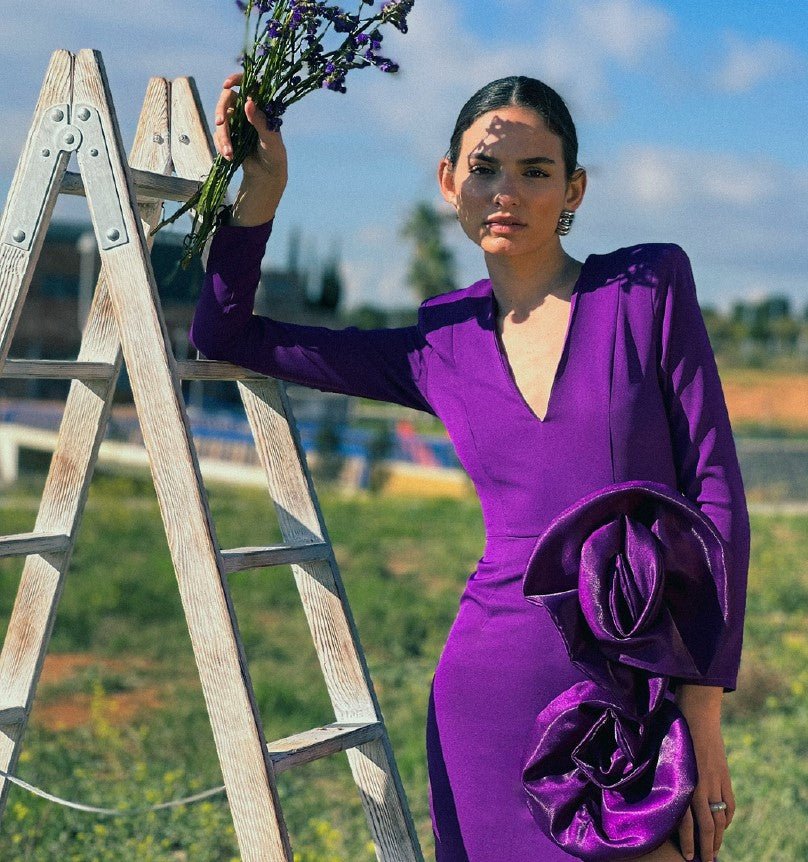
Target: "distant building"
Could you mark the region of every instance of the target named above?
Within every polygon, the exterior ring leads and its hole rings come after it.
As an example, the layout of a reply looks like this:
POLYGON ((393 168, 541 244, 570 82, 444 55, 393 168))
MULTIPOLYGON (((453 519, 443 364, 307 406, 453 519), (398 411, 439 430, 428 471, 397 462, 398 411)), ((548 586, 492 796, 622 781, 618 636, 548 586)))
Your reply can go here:
MULTIPOLYGON (((13 358, 76 359, 80 345, 81 333, 100 269, 100 261, 91 224, 55 220, 49 226, 9 354, 13 358)), ((188 343, 187 335, 204 276, 201 261, 196 258, 187 270, 179 266, 184 234, 164 229, 155 235, 151 256, 165 321, 175 355, 179 359, 195 356, 188 343)), ((306 287, 309 276, 297 270, 297 251, 290 247, 289 262, 296 270, 263 270, 256 297, 255 312, 282 320, 315 325, 337 326, 339 306, 333 307, 334 285, 329 284, 326 305, 308 297, 306 287)), ((60 380, 3 380, 1 394, 6 397, 60 398, 64 396, 65 384, 60 380)), ((124 370, 119 388, 125 393, 129 389, 124 370)), ((296 235, 290 245, 299 243, 296 235)))

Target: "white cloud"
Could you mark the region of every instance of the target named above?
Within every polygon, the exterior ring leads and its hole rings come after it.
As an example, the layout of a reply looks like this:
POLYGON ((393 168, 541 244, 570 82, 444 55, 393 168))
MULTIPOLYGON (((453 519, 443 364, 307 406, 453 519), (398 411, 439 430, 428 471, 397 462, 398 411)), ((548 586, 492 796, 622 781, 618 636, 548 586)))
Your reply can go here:
POLYGON ((804 305, 808 259, 804 238, 808 231, 808 213, 803 202, 808 183, 808 171, 761 156, 740 156, 733 153, 642 145, 625 145, 604 162, 604 169, 588 187, 567 246, 570 253, 580 255, 646 241, 676 242, 682 245, 702 272, 713 274, 699 293, 705 300, 726 304, 730 298, 744 295, 752 284, 791 295, 800 305, 804 305))
POLYGON ((638 0, 599 0, 599 2, 584 2, 575 8, 584 33, 589 37, 591 47, 630 66, 637 65, 650 50, 664 47, 675 26, 674 17, 669 11, 659 6, 638 0))
POLYGON ((782 191, 782 167, 776 165, 769 159, 758 156, 741 156, 729 153, 719 153, 649 145, 627 145, 624 150, 618 170, 625 173, 627 194, 637 203, 650 207, 661 208, 697 202, 724 205, 740 208, 766 205, 782 191))
POLYGON ((683 189, 677 182, 677 171, 663 152, 651 147, 637 147, 629 158, 631 166, 626 176, 626 193, 638 204, 649 208, 666 207, 679 202, 682 198, 683 189))
MULTIPOLYGON (((414 5, 409 34, 387 33, 384 52, 402 64, 397 76, 370 70, 348 77, 348 94, 316 93, 291 108, 287 119, 290 179, 274 244, 279 245, 286 226, 296 222, 327 244, 331 236, 342 235, 348 306, 368 301, 397 307, 415 300, 405 286, 410 248, 397 229, 416 198, 439 199, 433 170, 447 146, 458 109, 476 89, 492 79, 511 74, 532 74, 559 90, 579 126, 603 124, 615 143, 612 155, 601 149, 600 165, 591 166, 588 193, 564 247, 577 257, 645 240, 679 241, 701 268, 715 273, 712 290, 727 295, 760 283, 796 293, 808 269, 806 200, 808 171, 769 159, 717 152, 624 143, 622 87, 640 85, 653 99, 673 88, 673 95, 692 94, 699 59, 674 53, 670 45, 679 15, 676 5, 632 0, 422 0, 414 5), (466 15, 472 5, 491 8, 489 32, 475 31, 466 15)), ((192 15, 182 0, 148 0, 134 7, 95 0, 55 0, 33 29, 22 12, 4 18, 0 61, 19 72, 13 92, 7 90, 3 106, 5 147, 0 155, 0 185, 8 185, 27 132, 49 57, 55 48, 97 48, 103 54, 125 147, 129 149, 149 76, 193 75, 207 109, 209 125, 222 78, 233 71, 243 29, 231 0, 199 0, 192 15)), ((804 70, 806 60, 782 41, 746 39, 729 33, 715 82, 722 92, 740 92, 770 78, 804 70)), ((452 224, 446 233, 456 254, 461 285, 486 275, 482 253, 452 224)), ((61 197, 56 210, 86 217, 86 201, 61 197)), ((660 97, 648 116, 649 129, 666 102, 660 97)))
POLYGON ((582 0, 563 3, 557 0, 544 4, 540 15, 531 15, 537 4, 525 5, 520 39, 503 42, 478 36, 469 28, 458 0, 432 0, 416 4, 409 18, 409 31, 405 36, 393 31, 385 37, 384 52, 400 63, 401 69, 395 76, 367 73, 351 80, 338 117, 315 110, 314 102, 300 103, 298 116, 305 127, 313 132, 337 125, 342 129, 366 122, 369 115, 420 158, 437 158, 445 151, 455 118, 465 101, 480 87, 491 80, 513 74, 524 74, 540 78, 558 91, 566 101, 576 122, 607 122, 619 115, 620 103, 607 78, 610 65, 632 67, 653 51, 658 58, 666 53, 668 37, 675 25, 672 16, 659 6, 639 0, 603 0, 597 4, 582 0))
POLYGON ((771 38, 765 38, 755 41, 746 41, 738 34, 731 32, 724 32, 725 52, 719 66, 712 78, 712 85, 721 92, 736 93, 748 91, 758 85, 793 73, 804 72, 808 66, 805 58, 789 45, 771 38))

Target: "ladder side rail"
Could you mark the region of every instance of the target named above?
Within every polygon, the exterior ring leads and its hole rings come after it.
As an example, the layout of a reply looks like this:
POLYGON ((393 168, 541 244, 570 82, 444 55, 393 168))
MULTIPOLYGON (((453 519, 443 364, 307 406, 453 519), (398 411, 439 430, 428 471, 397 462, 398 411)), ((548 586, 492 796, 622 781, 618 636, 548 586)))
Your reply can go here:
MULTIPOLYGON (((119 336, 108 289, 108 272, 102 264, 81 343, 78 360, 112 365, 113 371, 106 379, 89 381, 73 380, 68 394, 35 525, 36 532, 62 532, 69 536, 68 547, 62 555, 30 555, 26 559, 0 660, 0 677, 3 705, 23 706, 26 719, 30 713, 42 665, 45 657, 100 446, 106 432, 122 358, 119 336)), ((137 128, 131 157, 136 164, 156 170, 170 171, 170 157, 167 143, 162 146, 153 141, 153 130, 168 125, 168 82, 154 77, 149 83, 137 128)), ((16 768, 26 724, 24 720, 4 729, 0 739, 0 768, 11 774, 16 768)), ((152 225, 160 218, 160 204, 150 204, 141 211, 152 225)), ((0 817, 7 799, 9 781, 0 777, 0 817)))
MULTIPOLYGON (((201 476, 171 346, 137 208, 132 179, 122 151, 119 130, 100 53, 86 48, 76 55, 74 87, 76 102, 92 106, 98 113, 120 207, 120 232, 105 245, 106 227, 95 215, 105 203, 97 176, 82 171, 102 257, 109 273, 109 288, 127 368, 183 606, 241 853, 246 862, 293 859, 275 785, 271 761, 265 745, 229 591, 201 476)), ((171 108, 172 138, 180 119, 171 108)))
POLYGON ((70 159, 70 151, 57 149, 59 133, 68 125, 69 112, 66 108, 72 100, 72 55, 66 50, 57 50, 52 55, 43 80, 30 129, 13 177, 0 223, 0 374, 3 368, 44 241, 46 232, 59 192, 61 181, 70 159))
MULTIPOLYGON (((384 862, 424 862, 418 838, 347 597, 345 592, 283 380, 266 377, 257 380, 241 378, 237 384, 267 481, 285 543, 325 542, 331 550, 327 561, 296 564, 291 566, 337 721, 378 723, 383 731, 378 738, 345 750, 375 844, 378 858, 384 862)), ((191 115, 207 134, 207 151, 171 143, 176 173, 194 180, 207 170, 214 150, 198 94, 192 78, 174 79, 171 91, 175 116, 191 115)), ((186 133, 188 139, 201 142, 202 135, 186 133)), ((203 263, 207 265, 208 242, 203 255, 203 263)))
POLYGON ((375 844, 378 858, 384 862, 423 862, 416 830, 352 612, 333 551, 288 397, 282 381, 268 378, 262 381, 237 381, 262 465, 265 470, 284 540, 290 543, 316 536, 326 542, 331 550, 328 561, 292 564, 292 570, 337 722, 377 722, 385 731, 376 739, 345 750, 375 844))

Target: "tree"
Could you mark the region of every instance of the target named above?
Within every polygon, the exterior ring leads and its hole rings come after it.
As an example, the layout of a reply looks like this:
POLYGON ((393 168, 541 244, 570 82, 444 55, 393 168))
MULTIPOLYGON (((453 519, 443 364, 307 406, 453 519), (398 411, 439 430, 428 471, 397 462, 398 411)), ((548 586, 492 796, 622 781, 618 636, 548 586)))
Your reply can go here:
POLYGON ((415 207, 410 217, 402 229, 402 234, 413 241, 415 248, 408 274, 408 280, 422 301, 434 295, 456 289, 453 252, 444 244, 442 232, 444 218, 429 202, 420 202, 415 207))
POLYGON ((339 306, 343 290, 342 279, 340 274, 339 263, 337 259, 332 257, 326 264, 323 270, 321 281, 321 288, 318 306, 329 311, 334 311, 339 306))

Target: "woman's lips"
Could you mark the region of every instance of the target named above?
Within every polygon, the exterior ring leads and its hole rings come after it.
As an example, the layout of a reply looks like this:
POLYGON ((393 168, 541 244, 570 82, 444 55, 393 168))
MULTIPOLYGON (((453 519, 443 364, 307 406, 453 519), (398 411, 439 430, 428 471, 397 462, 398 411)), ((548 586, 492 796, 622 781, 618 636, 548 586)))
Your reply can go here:
POLYGON ((486 225, 492 234, 501 235, 509 235, 517 233, 526 227, 526 225, 519 223, 486 222, 486 225))

